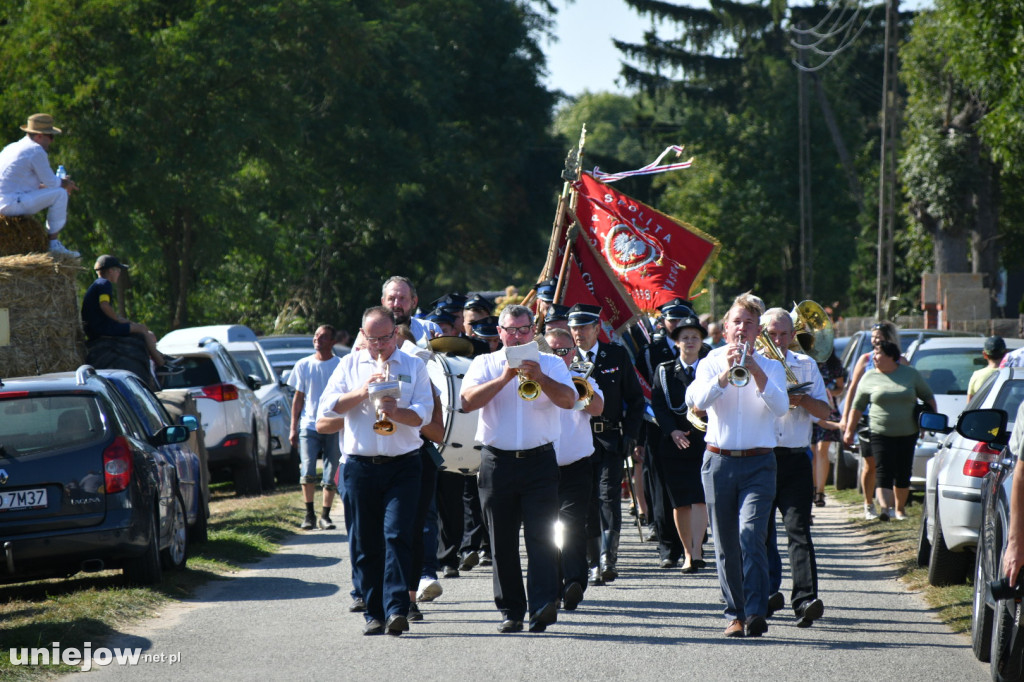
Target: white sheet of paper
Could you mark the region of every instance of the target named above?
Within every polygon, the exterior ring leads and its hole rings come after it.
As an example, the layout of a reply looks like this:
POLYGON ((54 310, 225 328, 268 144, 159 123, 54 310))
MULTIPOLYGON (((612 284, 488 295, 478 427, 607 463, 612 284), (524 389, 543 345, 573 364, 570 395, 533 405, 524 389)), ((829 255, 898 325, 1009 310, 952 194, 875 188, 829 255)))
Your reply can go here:
POLYGON ((518 368, 524 360, 539 362, 539 349, 536 340, 529 343, 517 346, 508 346, 504 348, 509 366, 513 368, 518 368))

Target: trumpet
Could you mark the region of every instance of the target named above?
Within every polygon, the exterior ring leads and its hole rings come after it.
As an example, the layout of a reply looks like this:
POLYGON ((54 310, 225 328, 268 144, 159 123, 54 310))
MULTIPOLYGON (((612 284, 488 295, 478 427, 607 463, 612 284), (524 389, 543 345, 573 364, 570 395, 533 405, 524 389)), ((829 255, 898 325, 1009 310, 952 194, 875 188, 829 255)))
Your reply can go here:
MULTIPOLYGON (((779 349, 769 334, 766 329, 762 329, 758 337, 755 341, 755 347, 760 350, 766 357, 780 362, 787 376, 787 394, 798 394, 804 392, 811 384, 811 382, 805 382, 801 383, 792 370, 785 361, 785 353, 779 349)), ((789 408, 794 410, 794 405, 789 408)))
POLYGON ((521 399, 529 401, 535 400, 541 395, 541 388, 539 383, 531 379, 529 379, 523 370, 519 369, 517 373, 519 381, 517 392, 521 399))
POLYGON ((693 427, 702 432, 707 432, 707 422, 698 415, 696 409, 691 407, 687 409, 686 418, 693 427))
POLYGON ((574 375, 572 377, 573 384, 577 391, 579 398, 574 405, 572 409, 577 411, 582 410, 590 405, 595 395, 593 389, 588 380, 594 369, 594 363, 580 360, 572 363, 569 367, 571 371, 580 373, 583 377, 574 375))
POLYGON ((750 374, 745 365, 747 357, 747 346, 742 334, 738 340, 742 345, 742 350, 740 360, 731 367, 728 372, 728 382, 735 387, 745 387, 749 382, 750 378, 750 374))
POLYGON ((382 353, 378 357, 378 372, 384 374, 384 380, 371 384, 369 389, 371 397, 373 398, 377 409, 377 418, 372 427, 374 432, 380 435, 392 435, 395 431, 395 424, 380 410, 380 400, 392 394, 389 389, 393 389, 396 382, 390 382, 390 371, 389 364, 384 361, 382 353))

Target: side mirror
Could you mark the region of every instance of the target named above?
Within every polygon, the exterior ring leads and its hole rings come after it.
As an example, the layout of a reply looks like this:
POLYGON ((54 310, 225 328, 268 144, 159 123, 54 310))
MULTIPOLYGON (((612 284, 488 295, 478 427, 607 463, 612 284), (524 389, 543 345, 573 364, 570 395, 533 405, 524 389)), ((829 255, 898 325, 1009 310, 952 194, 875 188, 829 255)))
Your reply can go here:
POLYGON ((952 430, 948 424, 948 420, 945 414, 925 411, 919 415, 919 425, 922 430, 937 432, 947 434, 952 430))
POLYGON ((180 420, 182 425, 186 427, 190 432, 195 432, 199 429, 199 424, 198 420, 195 416, 191 415, 183 415, 180 420))
POLYGON ((258 376, 253 375, 249 375, 245 377, 246 383, 252 391, 257 391, 260 387, 261 389, 262 383, 258 376))
POLYGON ((956 432, 966 438, 988 444, 1005 445, 1008 439, 1007 428, 1008 416, 1006 411, 998 409, 981 409, 967 411, 961 414, 956 425, 956 432))
POLYGON ((158 445, 174 444, 187 441, 189 437, 189 431, 187 427, 183 425, 172 425, 166 427, 156 434, 155 439, 158 445))

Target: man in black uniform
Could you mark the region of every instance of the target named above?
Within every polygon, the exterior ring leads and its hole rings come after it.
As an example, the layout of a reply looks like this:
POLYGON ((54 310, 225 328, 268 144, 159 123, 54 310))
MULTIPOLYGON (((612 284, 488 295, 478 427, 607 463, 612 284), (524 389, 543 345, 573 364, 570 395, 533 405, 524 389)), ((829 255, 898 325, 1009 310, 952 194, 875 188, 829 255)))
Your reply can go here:
POLYGON ((625 349, 618 344, 598 342, 600 306, 577 304, 569 310, 569 326, 577 346, 577 357, 596 364, 592 374, 603 392, 605 403, 601 416, 591 418, 595 450, 592 459, 594 467, 595 494, 588 517, 588 537, 592 545, 600 530, 600 561, 591 555, 590 583, 596 585, 617 578, 616 562, 621 526, 621 489, 626 454, 632 452, 638 437, 645 408, 645 400, 633 366, 625 349))

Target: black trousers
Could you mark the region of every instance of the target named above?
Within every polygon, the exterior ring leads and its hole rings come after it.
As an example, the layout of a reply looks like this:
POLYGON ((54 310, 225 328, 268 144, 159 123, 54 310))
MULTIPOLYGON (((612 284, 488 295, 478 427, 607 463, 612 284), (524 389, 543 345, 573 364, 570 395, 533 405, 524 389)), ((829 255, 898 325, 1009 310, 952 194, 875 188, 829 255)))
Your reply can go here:
POLYGON ((594 475, 592 500, 588 514, 588 537, 597 537, 604 531, 620 532, 622 521, 621 515, 622 491, 622 483, 624 479, 625 459, 622 453, 607 449, 595 439, 595 451, 591 458, 594 475))
POLYGON ((464 532, 460 549, 460 554, 482 550, 489 551, 489 540, 480 502, 478 484, 476 476, 464 476, 463 500, 464 510, 464 532))
POLYGON ((673 509, 665 484, 661 463, 662 456, 660 449, 661 431, 652 429, 653 435, 657 436, 657 440, 651 439, 648 443, 648 458, 645 472, 650 472, 652 484, 652 496, 648 501, 648 506, 652 516, 652 520, 658 539, 658 550, 660 559, 665 560, 678 561, 684 553, 684 548, 675 525, 673 509))
POLYGON ((560 593, 564 593, 564 587, 573 582, 578 583, 585 591, 587 586, 588 572, 588 565, 586 553, 586 526, 587 514, 592 488, 592 467, 590 456, 559 468, 558 496, 559 500, 559 518, 563 524, 563 543, 561 553, 561 579, 560 593))
POLYGON ((459 552, 464 534, 464 518, 463 493, 466 475, 445 471, 439 471, 437 475, 436 493, 439 526, 437 556, 439 566, 457 568, 460 562, 459 552))
POLYGON ((543 453, 520 457, 509 454, 500 454, 485 445, 483 449, 478 482, 483 512, 490 536, 493 565, 493 586, 496 605, 505 619, 524 620, 558 599, 558 556, 554 538, 554 525, 559 513, 558 494, 559 469, 553 447, 548 446, 543 453), (524 590, 519 548, 520 526, 523 530, 527 557, 527 584, 524 590))
POLYGON ((775 509, 780 510, 788 541, 788 550, 792 584, 790 604, 796 611, 806 602, 817 598, 818 579, 814 549, 811 537, 811 513, 814 490, 811 459, 808 449, 775 448, 777 467, 776 495, 773 506, 767 539, 770 587, 769 594, 780 591, 782 579, 782 564, 776 538, 775 509))

